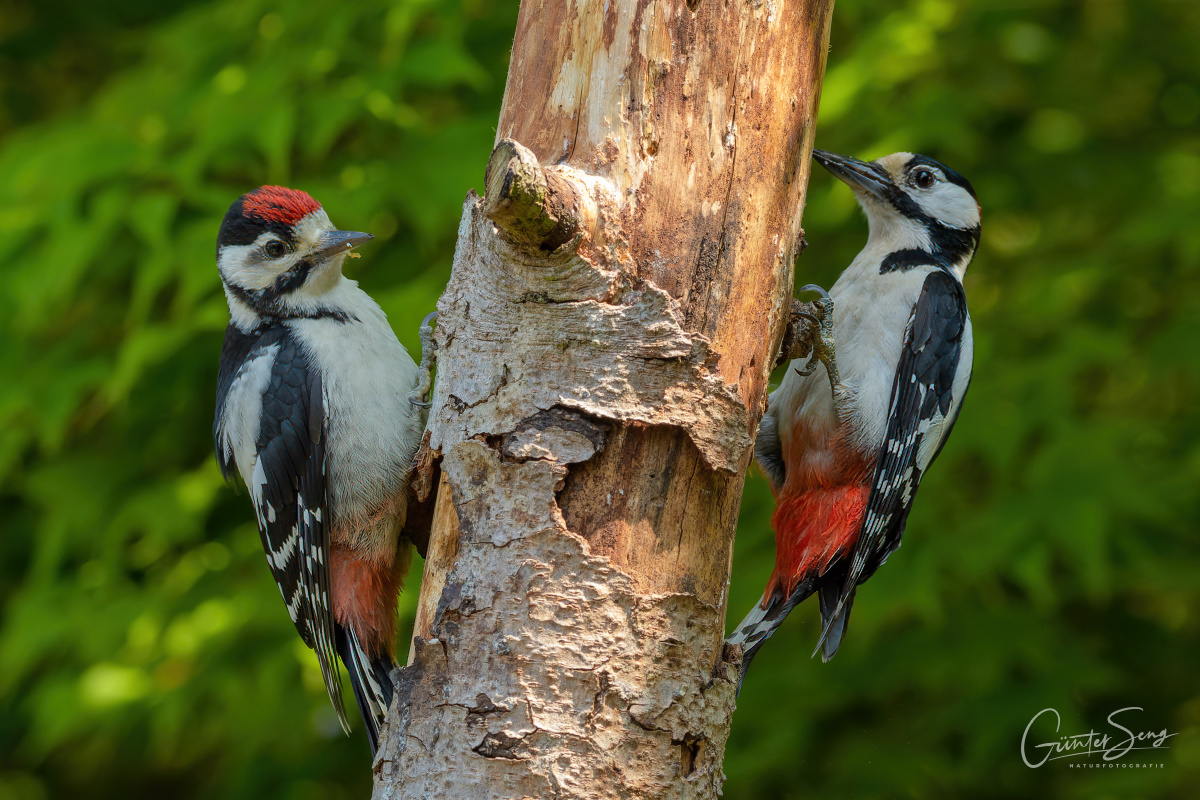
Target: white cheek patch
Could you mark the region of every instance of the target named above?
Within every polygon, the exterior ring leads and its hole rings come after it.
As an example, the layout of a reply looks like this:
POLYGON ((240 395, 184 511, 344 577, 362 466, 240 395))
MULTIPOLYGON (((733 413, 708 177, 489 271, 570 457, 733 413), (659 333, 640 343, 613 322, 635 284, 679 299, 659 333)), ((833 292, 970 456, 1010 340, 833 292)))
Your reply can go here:
MULTIPOLYGON (((271 286, 279 275, 291 268, 301 259, 304 251, 303 246, 277 259, 267 259, 262 253, 262 248, 268 241, 280 239, 279 235, 269 232, 263 232, 253 243, 246 245, 228 245, 221 248, 218 258, 218 268, 223 279, 230 284, 246 290, 253 291, 265 289, 271 286)), ((314 212, 304 219, 314 216, 318 212, 314 212)))
POLYGON ((965 230, 971 229, 980 224, 979 204, 965 189, 955 184, 942 180, 931 191, 923 193, 917 198, 923 210, 932 217, 950 227, 965 230))

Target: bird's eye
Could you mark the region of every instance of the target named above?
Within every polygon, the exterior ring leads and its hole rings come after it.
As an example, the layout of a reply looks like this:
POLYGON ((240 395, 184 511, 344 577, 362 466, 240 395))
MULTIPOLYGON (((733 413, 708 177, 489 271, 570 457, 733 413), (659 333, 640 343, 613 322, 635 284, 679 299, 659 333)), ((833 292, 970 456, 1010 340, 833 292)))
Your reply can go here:
POLYGON ((911 179, 912 184, 917 187, 923 189, 928 189, 936 183, 937 177, 932 170, 926 168, 922 168, 913 172, 911 179))
POLYGON ((264 252, 270 259, 276 259, 284 255, 286 251, 285 245, 281 241, 273 240, 264 245, 264 252))

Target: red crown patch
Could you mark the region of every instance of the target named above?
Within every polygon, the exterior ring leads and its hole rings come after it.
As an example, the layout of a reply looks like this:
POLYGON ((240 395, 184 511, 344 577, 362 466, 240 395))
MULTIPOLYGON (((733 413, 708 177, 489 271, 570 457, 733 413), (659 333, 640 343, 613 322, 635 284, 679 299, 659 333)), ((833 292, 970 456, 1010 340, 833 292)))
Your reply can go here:
POLYGON ((263 186, 243 197, 243 214, 267 222, 280 222, 290 226, 309 214, 321 208, 320 204, 307 193, 280 186, 263 186))

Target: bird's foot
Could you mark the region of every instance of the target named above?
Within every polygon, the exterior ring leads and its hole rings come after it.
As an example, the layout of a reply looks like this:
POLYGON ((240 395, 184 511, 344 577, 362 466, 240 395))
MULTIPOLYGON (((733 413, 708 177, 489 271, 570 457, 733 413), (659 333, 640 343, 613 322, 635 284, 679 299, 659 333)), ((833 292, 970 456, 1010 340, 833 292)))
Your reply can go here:
POLYGON ((836 342, 833 330, 834 302, 825 290, 815 285, 806 285, 800 291, 817 293, 819 297, 808 305, 814 312, 803 310, 803 305, 796 300, 792 315, 810 323, 806 330, 799 335, 794 350, 795 355, 789 353, 789 357, 811 356, 808 364, 802 368, 796 368, 797 375, 808 376, 814 372, 818 363, 825 364, 832 390, 836 387, 840 380, 836 361, 836 342))
POLYGON ((436 344, 433 339, 433 322, 437 316, 437 312, 432 312, 424 318, 419 331, 422 346, 420 366, 420 377, 416 388, 409 396, 409 401, 412 405, 428 409, 431 405, 428 398, 432 384, 432 368, 436 360, 436 344))

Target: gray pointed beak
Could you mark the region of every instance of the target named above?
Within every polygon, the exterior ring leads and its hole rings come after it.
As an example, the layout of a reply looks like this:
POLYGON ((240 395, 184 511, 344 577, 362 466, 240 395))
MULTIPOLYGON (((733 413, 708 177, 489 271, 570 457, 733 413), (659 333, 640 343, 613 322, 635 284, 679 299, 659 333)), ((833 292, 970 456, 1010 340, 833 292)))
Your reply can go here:
POLYGON ((323 234, 316 252, 317 257, 326 258, 347 253, 364 243, 373 239, 374 235, 369 233, 333 230, 323 234))
POLYGON ((854 189, 860 190, 879 199, 885 199, 887 191, 892 187, 891 180, 879 165, 817 149, 813 149, 813 159, 836 177, 854 189))

